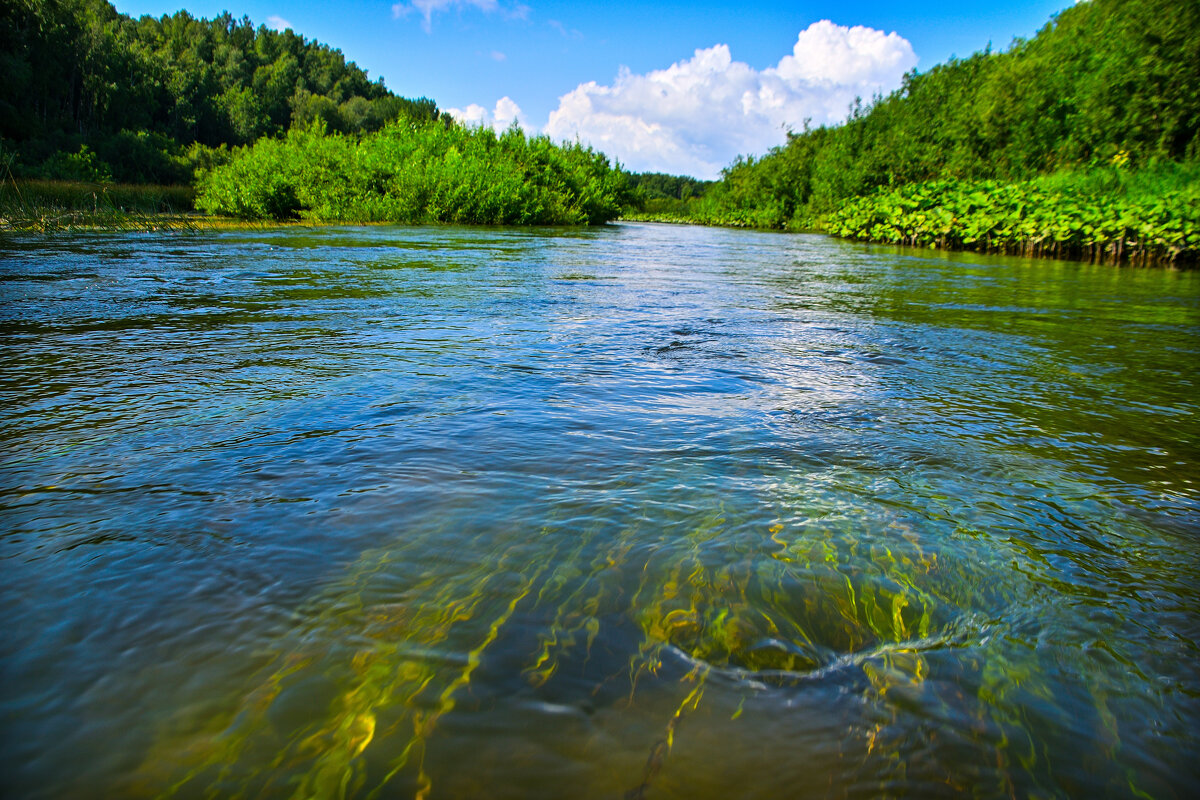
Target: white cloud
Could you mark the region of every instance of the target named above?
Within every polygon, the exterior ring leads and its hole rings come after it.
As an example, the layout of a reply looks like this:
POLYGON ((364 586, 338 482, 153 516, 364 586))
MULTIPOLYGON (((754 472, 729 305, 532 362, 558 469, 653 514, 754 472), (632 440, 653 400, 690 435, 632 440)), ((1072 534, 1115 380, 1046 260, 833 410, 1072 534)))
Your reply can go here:
POLYGON ((775 70, 783 79, 877 87, 894 82, 898 77, 897 67, 911 68, 917 60, 910 44, 896 33, 885 34, 881 31, 861 26, 849 28, 836 25, 827 19, 812 24, 799 34, 792 55, 783 57, 775 70))
POLYGON ((504 62, 507 58, 506 54, 500 51, 490 51, 489 57, 493 60, 499 62, 504 62))
POLYGON ((426 32, 431 31, 433 15, 452 9, 474 8, 485 13, 499 12, 507 18, 526 19, 530 11, 529 6, 516 2, 509 6, 503 6, 496 0, 412 0, 408 2, 397 2, 392 7, 393 18, 405 17, 416 11, 422 18, 422 26, 426 32))
POLYGON ((507 129, 514 122, 521 124, 521 110, 517 103, 507 96, 506 96, 497 101, 493 114, 493 127, 499 130, 507 129))
POLYGON ((490 126, 498 132, 503 132, 515 121, 518 125, 525 127, 521 109, 518 104, 506 95, 496 102, 494 109, 490 112, 485 108, 476 104, 470 104, 465 109, 449 108, 444 111, 463 124, 474 126, 490 126))
POLYGON ((563 23, 557 20, 548 20, 546 24, 560 33, 564 38, 579 39, 583 38, 583 34, 576 29, 572 28, 568 29, 563 23))
POLYGON ((282 32, 286 29, 293 27, 291 22, 278 15, 271 15, 266 18, 266 26, 271 29, 282 32))
POLYGON ((444 113, 449 115, 457 121, 465 125, 476 126, 484 124, 489 118, 489 112, 483 107, 477 104, 470 104, 463 109, 455 108, 449 108, 443 109, 444 113))
POLYGON ((800 33, 791 55, 785 55, 776 66, 759 71, 742 62, 734 61, 726 44, 696 51, 692 58, 643 75, 622 69, 611 87, 588 82, 561 97, 559 107, 551 113, 545 131, 555 139, 579 139, 620 160, 624 166, 637 171, 662 171, 712 179, 739 154, 761 154, 786 140, 786 128, 799 129, 807 118, 817 125, 841 121, 856 96, 865 98, 897 87, 904 72, 915 66, 917 59, 909 42, 898 35, 858 26, 847 28, 823 19, 800 33))

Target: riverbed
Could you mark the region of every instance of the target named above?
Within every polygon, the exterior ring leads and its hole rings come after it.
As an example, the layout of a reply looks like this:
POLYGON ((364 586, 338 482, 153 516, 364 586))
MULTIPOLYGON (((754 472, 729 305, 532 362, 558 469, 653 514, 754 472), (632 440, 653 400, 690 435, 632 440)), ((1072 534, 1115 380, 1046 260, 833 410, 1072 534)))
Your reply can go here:
POLYGON ((11 797, 555 797, 1194 796, 1200 789, 1200 449, 1200 274, 869 246, 817 236, 626 223, 591 229, 340 227, 168 234, 98 234, 0 239, 0 615, 0 788, 11 797))

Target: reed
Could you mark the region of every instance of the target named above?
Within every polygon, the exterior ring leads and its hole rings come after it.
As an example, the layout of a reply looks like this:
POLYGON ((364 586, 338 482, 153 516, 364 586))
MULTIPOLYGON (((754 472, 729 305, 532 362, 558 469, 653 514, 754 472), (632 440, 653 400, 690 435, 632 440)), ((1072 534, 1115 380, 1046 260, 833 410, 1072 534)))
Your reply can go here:
POLYGON ((138 231, 171 231, 194 230, 195 222, 190 215, 194 190, 188 186, 164 186, 90 183, 73 181, 38 180, 16 180, 10 174, 0 186, 0 230, 46 233, 96 229, 138 231))

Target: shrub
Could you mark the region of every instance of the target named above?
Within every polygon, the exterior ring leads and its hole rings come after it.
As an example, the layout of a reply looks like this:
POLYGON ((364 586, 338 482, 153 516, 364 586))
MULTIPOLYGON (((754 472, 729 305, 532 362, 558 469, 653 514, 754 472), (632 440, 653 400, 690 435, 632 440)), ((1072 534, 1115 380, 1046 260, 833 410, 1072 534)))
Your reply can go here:
POLYGON ((203 173, 198 184, 197 207, 210 212, 250 219, 286 219, 301 215, 314 220, 418 222, 446 222, 470 224, 598 224, 616 218, 629 195, 624 172, 611 166, 605 156, 579 144, 557 145, 545 137, 528 137, 516 127, 499 135, 489 128, 469 128, 432 121, 399 120, 359 139, 330 133, 320 119, 306 130, 293 130, 283 139, 268 139, 235 151, 229 162, 203 173))

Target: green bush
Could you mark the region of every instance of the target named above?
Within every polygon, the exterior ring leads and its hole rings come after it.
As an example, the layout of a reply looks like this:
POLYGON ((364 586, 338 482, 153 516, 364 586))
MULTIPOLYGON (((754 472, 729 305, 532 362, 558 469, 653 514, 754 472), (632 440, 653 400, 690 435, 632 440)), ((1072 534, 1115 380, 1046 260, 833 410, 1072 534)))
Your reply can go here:
POLYGON ((248 219, 286 219, 298 216, 326 221, 444 222, 474 224, 599 224, 615 218, 629 197, 625 175, 602 155, 580 145, 557 145, 544 137, 527 137, 516 127, 498 135, 490 129, 426 122, 401 121, 388 124, 381 131, 358 138, 329 133, 320 119, 306 130, 294 130, 282 139, 267 139, 235 151, 229 162, 205 172, 199 179, 196 206, 205 211, 248 219))
POLYGON ((86 145, 82 145, 77 153, 57 152, 46 161, 42 169, 44 177, 59 180, 98 183, 107 183, 112 181, 112 173, 109 166, 98 158, 86 145))
POLYGON ((1195 260, 1200 146, 1200 4, 1175 0, 1095 0, 1065 8, 1031 40, 1017 40, 1006 52, 987 51, 906 75, 901 89, 865 104, 855 103, 845 124, 790 132, 787 143, 758 158, 739 158, 684 216, 708 224, 822 230, 859 239, 1112 260, 1185 262, 1195 260))

